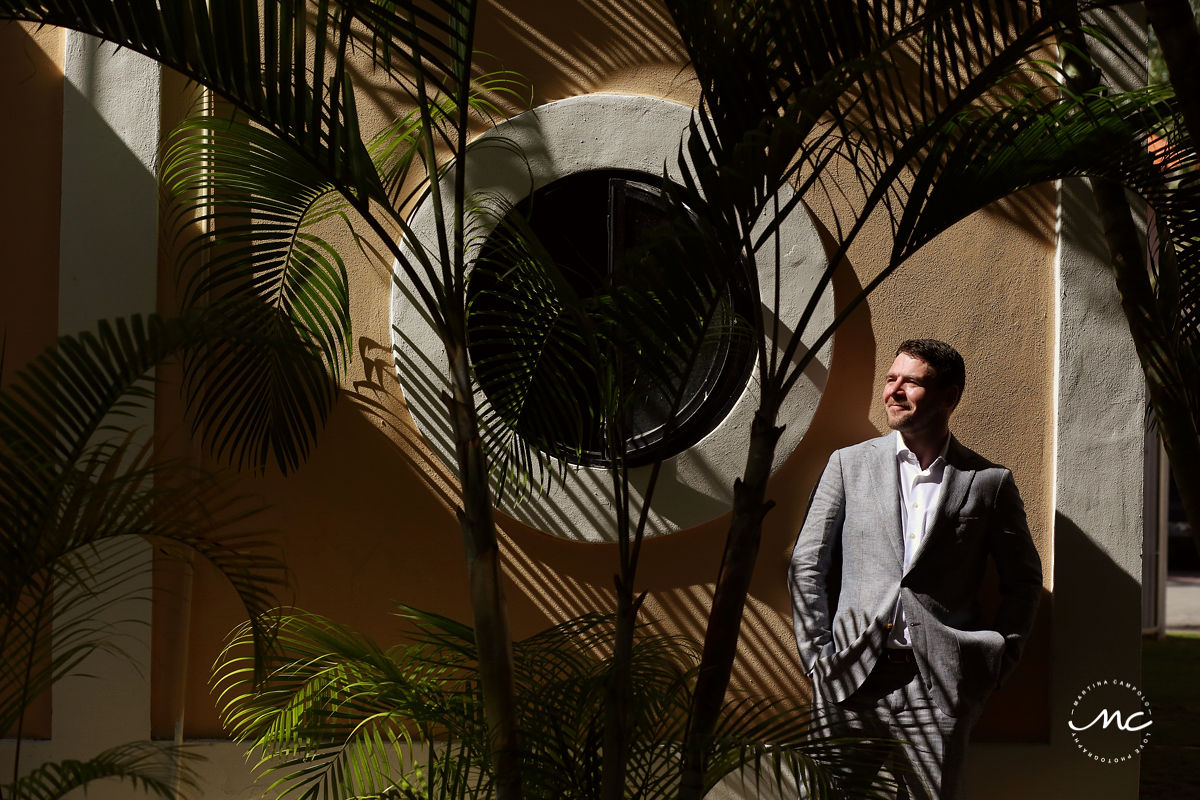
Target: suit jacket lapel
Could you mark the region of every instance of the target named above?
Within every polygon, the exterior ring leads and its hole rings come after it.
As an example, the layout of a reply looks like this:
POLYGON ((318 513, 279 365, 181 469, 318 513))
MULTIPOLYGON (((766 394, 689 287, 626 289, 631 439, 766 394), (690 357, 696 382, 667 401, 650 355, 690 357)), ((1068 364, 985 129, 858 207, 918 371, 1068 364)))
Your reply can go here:
POLYGON ((975 475, 975 470, 964 467, 962 459, 957 457, 956 450, 962 447, 952 436, 947 452, 946 462, 941 491, 932 526, 920 544, 909 567, 909 572, 919 562, 922 556, 938 538, 947 535, 950 527, 950 520, 956 520, 959 511, 966 499, 975 475))
POLYGON ((898 569, 903 563, 903 530, 898 469, 894 433, 886 435, 875 440, 876 444, 873 455, 874 460, 872 469, 881 488, 879 517, 886 525, 885 535, 891 547, 898 569))

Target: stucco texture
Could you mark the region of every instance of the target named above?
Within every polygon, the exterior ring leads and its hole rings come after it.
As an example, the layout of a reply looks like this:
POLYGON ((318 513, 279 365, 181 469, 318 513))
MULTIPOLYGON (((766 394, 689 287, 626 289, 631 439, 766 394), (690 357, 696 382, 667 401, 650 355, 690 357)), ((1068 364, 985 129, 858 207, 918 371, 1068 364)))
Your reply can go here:
MULTIPOLYGON (((968 362, 968 389, 952 426, 962 442, 1014 470, 1043 559, 1050 564, 1052 317, 1052 195, 1040 189, 967 219, 917 255, 851 316, 836 336, 827 386, 807 435, 771 481, 770 496, 776 503, 767 520, 735 671, 734 691, 807 695, 792 637, 784 572, 812 486, 833 449, 873 436, 884 428, 878 390, 897 343, 907 337, 940 337, 957 345, 968 362)), ((315 453, 294 475, 244 479, 244 488, 261 496, 268 508, 259 524, 277 529, 292 577, 287 601, 334 617, 391 642, 397 626, 390 614, 396 601, 469 621, 462 541, 453 515, 454 483, 414 430, 393 372, 389 308, 391 263, 385 258, 358 258, 350 264, 355 353, 341 399, 315 453)), ((569 96, 600 91, 645 94, 694 105, 696 90, 677 39, 658 4, 635 2, 560 3, 551 14, 536 0, 482 4, 478 46, 499 66, 520 72, 530 82, 530 107, 569 96)), ((574 543, 501 519, 510 619, 520 638, 573 614, 611 608, 616 545, 574 543)), ((637 587, 650 592, 644 615, 659 626, 701 637, 725 538, 728 517, 646 542, 637 587)), ((208 688, 208 668, 238 615, 231 596, 202 567, 196 567, 189 620, 156 635, 158 647, 187 647, 184 735, 201 738, 220 734, 208 688)), ((844 305, 882 266, 884 229, 881 223, 867 229, 835 281, 835 301, 844 305)), ((1048 649, 1042 632, 1005 695, 1029 709, 1045 708, 1048 649)), ((1046 735, 1044 711, 1012 719, 998 701, 979 730, 979 738, 1035 740, 1046 735)), ((361 100, 375 126, 395 112, 390 99, 382 94, 361 100)), ((343 252, 357 254, 358 248, 342 234, 343 252)), ((160 731, 172 715, 159 711, 160 731)))

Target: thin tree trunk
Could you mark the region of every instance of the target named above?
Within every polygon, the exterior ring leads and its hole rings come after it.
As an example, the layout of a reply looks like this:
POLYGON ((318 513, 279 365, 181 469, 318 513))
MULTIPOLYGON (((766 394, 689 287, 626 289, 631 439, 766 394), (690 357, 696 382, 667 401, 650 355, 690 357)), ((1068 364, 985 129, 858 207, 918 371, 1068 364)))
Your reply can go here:
MULTIPOLYGON (((609 411, 608 453, 617 460, 610 470, 613 486, 619 549, 619 572, 614 577, 617 604, 613 651, 605 691, 605 722, 602 747, 601 798, 605 800, 620 800, 624 798, 629 751, 632 738, 631 710, 633 703, 632 666, 635 626, 645 596, 635 596, 634 590, 644 521, 641 517, 635 531, 631 514, 628 470, 623 458, 627 442, 619 411, 609 411)), ((659 466, 655 465, 647 492, 643 498, 642 516, 651 500, 659 466)), ((618 357, 618 368, 614 383, 619 386, 623 381, 618 357)))
POLYGON ((456 450, 462 485, 462 507, 458 514, 466 552, 470 598, 472 606, 482 692, 495 778, 495 796, 501 800, 518 800, 522 795, 520 754, 516 723, 511 639, 501 581, 500 564, 486 464, 482 449, 466 350, 460 343, 448 344, 453 396, 446 398, 454 430, 456 450))
POLYGON ((1189 0, 1144 0, 1148 20, 1159 42, 1172 84, 1181 107, 1185 123, 1192 141, 1192 147, 1199 150, 1197 137, 1200 133, 1200 62, 1196 59, 1200 51, 1200 37, 1189 0))
POLYGON ((601 798, 605 800, 623 800, 630 736, 630 711, 632 704, 632 658, 634 630, 641 599, 633 597, 632 588, 623 586, 624 579, 617 578, 617 612, 614 647, 608 682, 606 686, 605 711, 606 716, 602 760, 602 775, 601 798))
POLYGON ((762 404, 754 416, 744 476, 734 484, 734 499, 729 531, 717 581, 683 748, 683 765, 679 795, 680 800, 701 800, 708 753, 730 678, 746 599, 761 540, 762 520, 774 503, 765 500, 768 481, 778 441, 783 429, 776 426, 778 403, 764 393, 762 404))

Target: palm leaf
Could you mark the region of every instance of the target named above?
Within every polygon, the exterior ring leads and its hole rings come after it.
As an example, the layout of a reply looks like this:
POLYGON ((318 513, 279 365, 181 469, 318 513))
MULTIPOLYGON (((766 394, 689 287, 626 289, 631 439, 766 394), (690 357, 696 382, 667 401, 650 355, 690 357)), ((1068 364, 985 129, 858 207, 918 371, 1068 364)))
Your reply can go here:
POLYGON ((259 756, 258 767, 278 776, 268 790, 277 796, 321 797, 376 796, 389 787, 410 788, 427 779, 455 785, 478 781, 488 753, 478 736, 483 724, 477 684, 465 680, 453 648, 430 657, 427 648, 420 645, 386 651, 368 639, 340 625, 313 615, 292 615, 281 624, 276 654, 265 683, 255 688, 250 680, 253 664, 242 652, 250 637, 248 628, 238 632, 218 663, 214 682, 224 723, 237 740, 250 743, 259 756), (421 767, 416 761, 421 741, 446 736, 475 745, 473 749, 458 752, 457 768, 440 765, 437 758, 421 767))
POLYGON ((326 365, 339 377, 348 359, 350 325, 348 280, 342 258, 320 233, 319 224, 337 216, 347 221, 345 203, 325 175, 279 138, 243 123, 207 116, 185 120, 176 128, 165 146, 160 181, 172 204, 168 219, 180 243, 182 304, 185 309, 205 308, 211 324, 219 322, 233 335, 207 341, 185 359, 185 384, 203 444, 232 463, 264 469, 271 457, 286 471, 296 468, 310 450, 336 396, 335 382, 324 377, 326 365))
MULTIPOLYGON (((921 244, 956 219, 994 199, 1002 173, 986 189, 954 179, 976 162, 972 147, 999 154, 1010 138, 992 109, 1003 109, 1011 126, 1022 109, 1030 120, 1052 106, 1053 93, 1024 90, 1052 36, 1076 26, 1077 5, 1011 1, 897 4, 871 1, 806 3, 783 0, 719 3, 667 0, 699 78, 702 104, 678 161, 684 175, 682 195, 728 253, 745 259, 776 258, 776 287, 751 286, 775 321, 781 319, 780 283, 790 277, 779 272, 777 228, 802 201, 834 221, 834 248, 807 305, 781 322, 794 334, 785 346, 773 335, 759 354, 760 402, 745 475, 739 480, 726 554, 719 573, 688 734, 686 778, 681 797, 699 798, 704 768, 733 661, 749 579, 759 544, 767 478, 778 438, 777 417, 781 402, 840 323, 921 244), (891 225, 895 246, 871 280, 838 311, 831 324, 804 337, 837 270, 865 224, 877 214, 891 225), (978 126, 968 120, 993 119, 978 126)), ((755 313, 756 334, 768 334, 765 314, 755 313)), ((1038 170, 1033 165, 1016 171, 1029 175, 1038 170)))
POLYGON ((350 192, 362 196, 378 196, 379 187, 359 136, 353 89, 343 68, 345 55, 353 40, 354 12, 342 4, 323 0, 312 7, 303 0, 271 0, 263 4, 223 0, 184 0, 159 5, 127 0, 81 4, 67 0, 47 3, 6 0, 0 4, 0 16, 55 25, 91 34, 159 61, 212 90, 294 148, 350 192))
POLYGON ((183 748, 146 742, 132 742, 110 748, 87 760, 68 760, 44 763, 17 781, 3 787, 3 795, 26 800, 59 800, 77 789, 85 789, 96 781, 117 779, 140 791, 169 800, 177 799, 179 787, 194 788, 199 784, 192 763, 198 756, 183 748))
POLYGON ((258 649, 265 649, 271 631, 265 612, 275 604, 272 591, 281 578, 281 566, 262 534, 236 531, 256 509, 208 473, 178 461, 154 461, 150 444, 141 442, 136 412, 152 399, 152 367, 208 333, 204 325, 151 318, 101 324, 98 333, 66 337, 20 372, 0 394, 0 541, 4 558, 0 582, 0 726, 15 726, 33 696, 73 670, 95 649, 121 649, 102 613, 127 598, 149 565, 142 541, 167 542, 190 550, 213 563, 231 583, 252 620, 258 649))
MULTIPOLYGON (((351 795, 409 797, 483 797, 492 789, 472 629, 444 617, 402 607, 400 616, 409 622, 409 644, 386 650, 354 631, 315 615, 293 615, 284 622, 268 679, 256 687, 251 683, 244 631, 233 638, 213 673, 223 719, 237 738, 254 746, 260 771, 276 776, 271 795, 323 798, 351 795)), ((614 621, 601 615, 586 615, 554 626, 514 645, 524 783, 530 797, 597 798, 614 621)), ((749 768, 785 787, 790 773, 828 791, 814 796, 838 796, 838 773, 896 743, 832 739, 811 722, 807 708, 774 698, 731 704, 722 720, 706 785, 711 788, 730 771, 749 768)), ((698 650, 685 639, 638 629, 632 662, 632 718, 635 731, 626 774, 625 797, 662 798, 674 796, 678 786, 678 749, 682 738, 698 650)), ((881 783, 862 796, 883 797, 888 786, 881 783)))

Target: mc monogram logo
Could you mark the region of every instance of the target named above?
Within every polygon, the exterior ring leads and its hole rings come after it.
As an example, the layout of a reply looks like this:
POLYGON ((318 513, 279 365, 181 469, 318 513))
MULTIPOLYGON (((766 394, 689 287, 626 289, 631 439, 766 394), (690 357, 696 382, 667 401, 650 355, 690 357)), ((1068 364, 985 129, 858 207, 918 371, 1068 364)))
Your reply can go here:
POLYGON ((1126 681, 1112 679, 1094 682, 1085 687, 1073 702, 1068 722, 1073 741, 1088 758, 1101 763, 1121 763, 1129 760, 1140 753, 1149 741, 1150 727, 1153 723, 1150 703, 1136 686, 1126 681))

